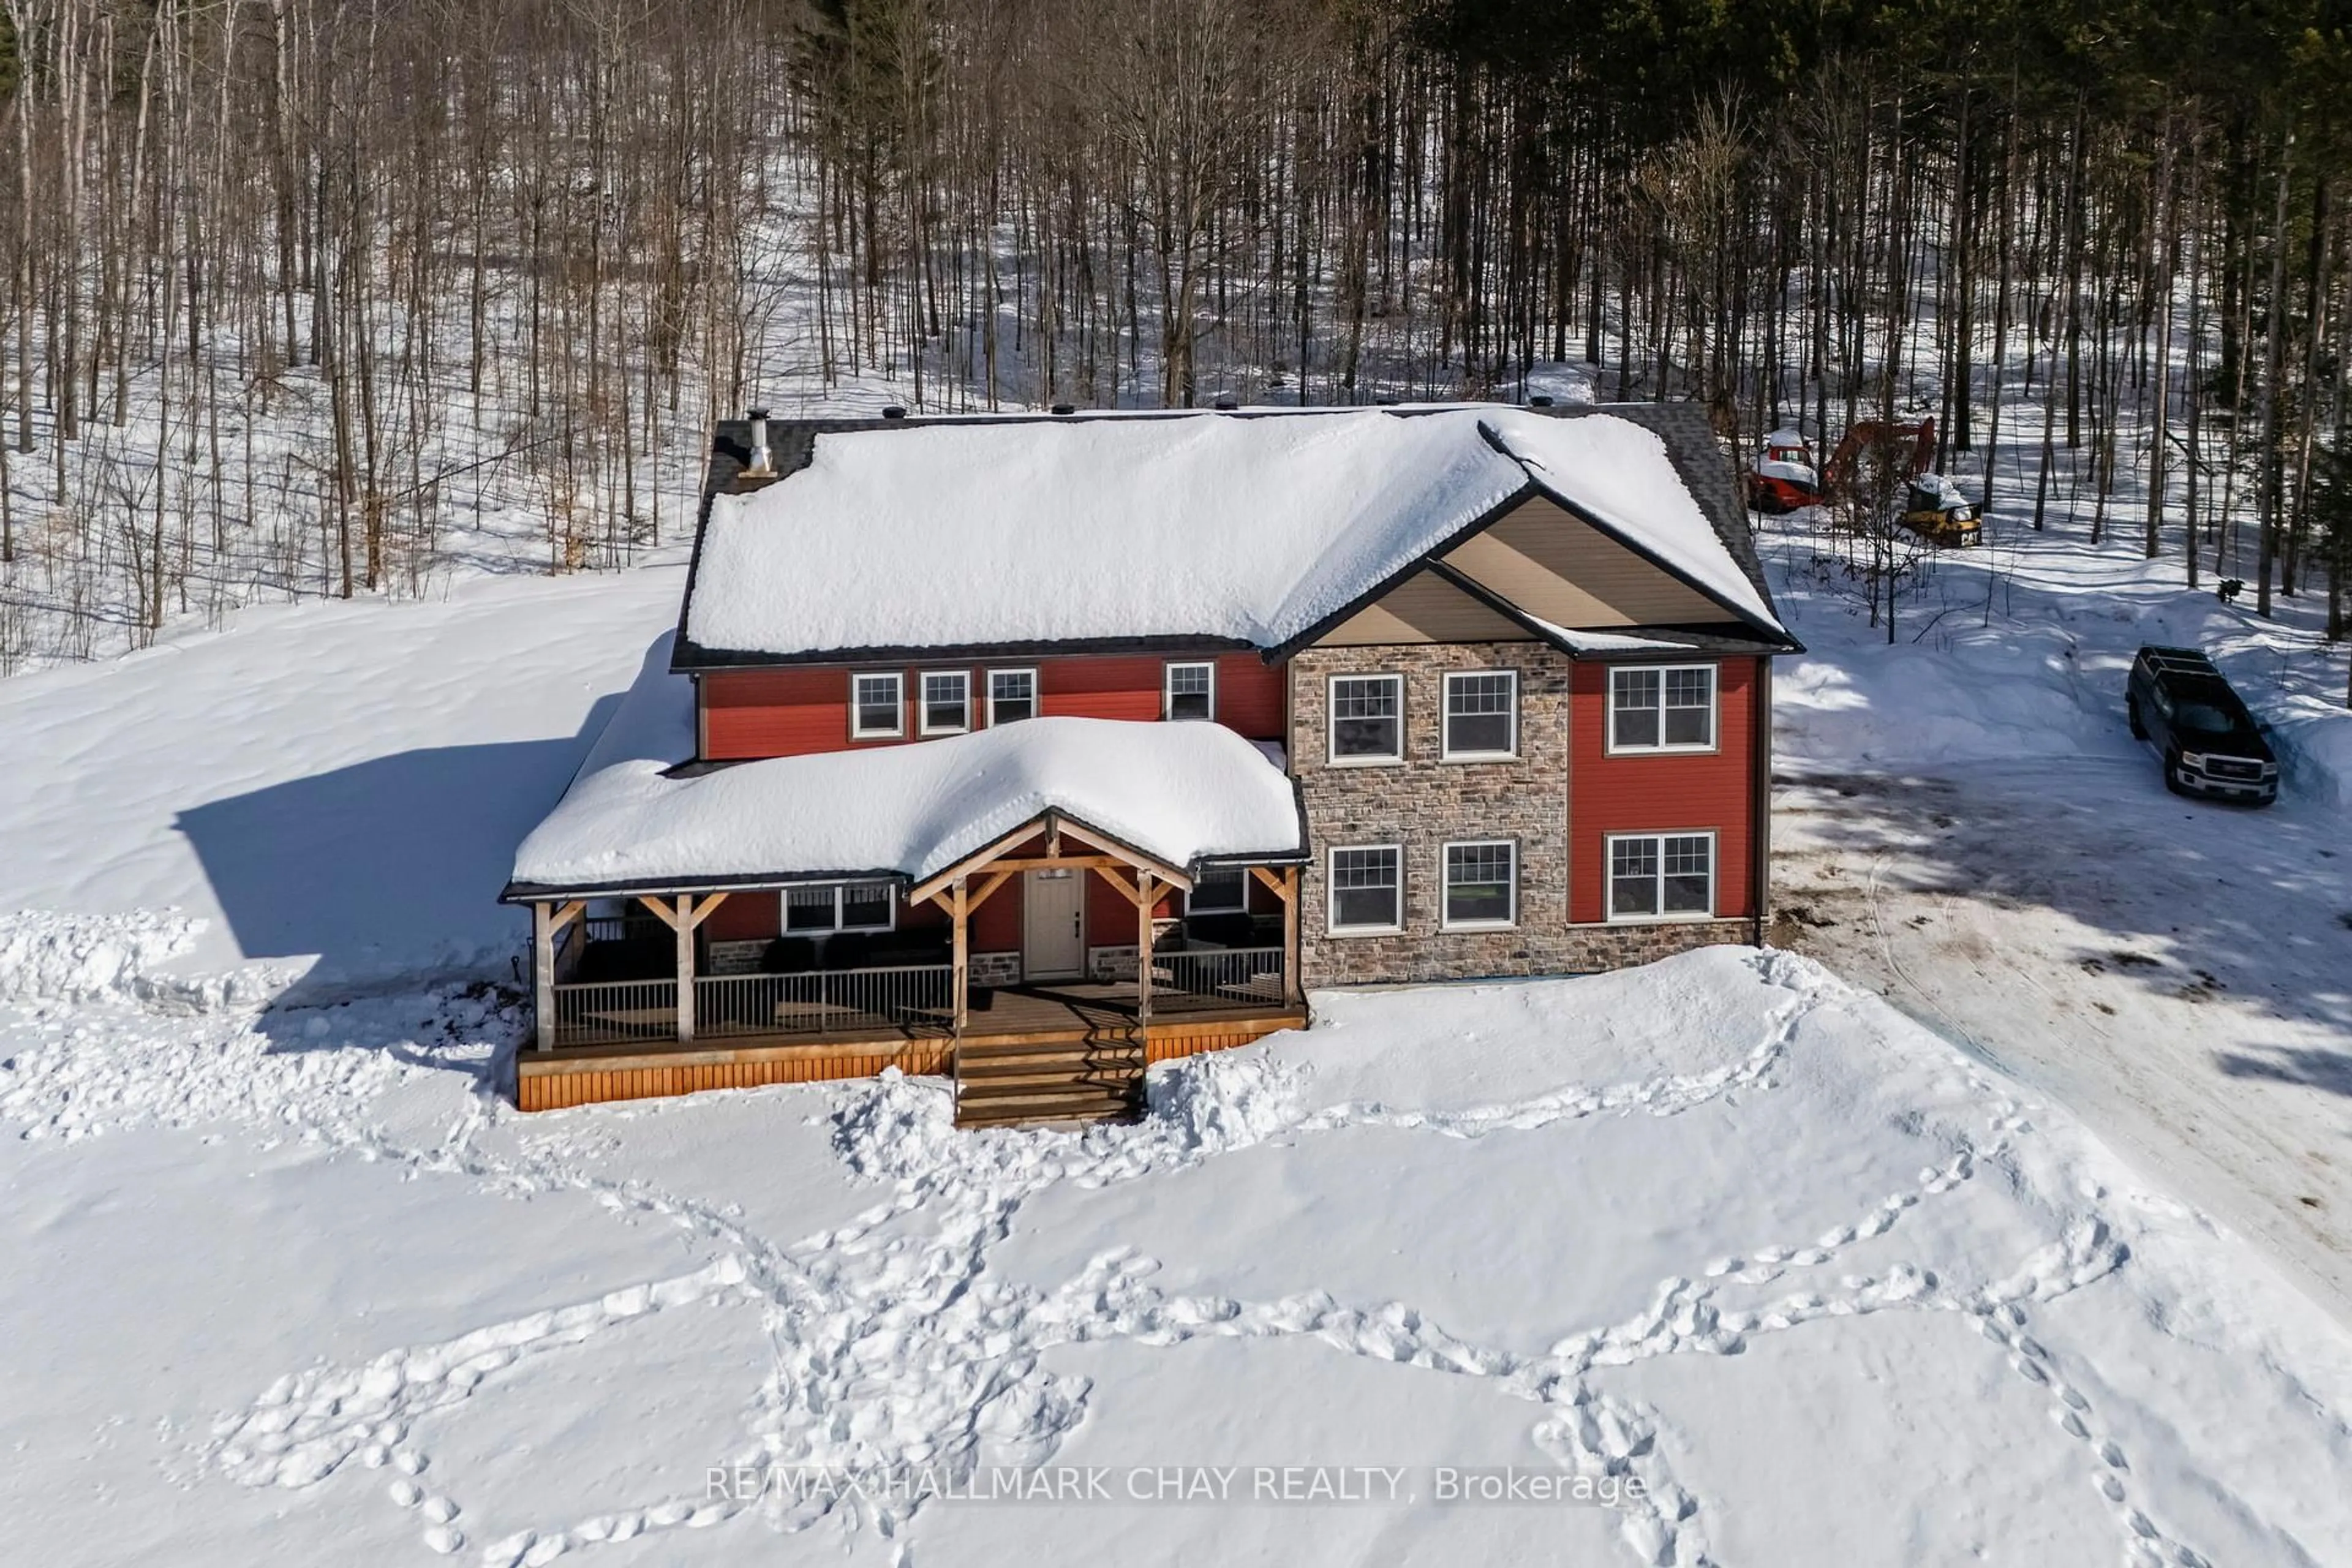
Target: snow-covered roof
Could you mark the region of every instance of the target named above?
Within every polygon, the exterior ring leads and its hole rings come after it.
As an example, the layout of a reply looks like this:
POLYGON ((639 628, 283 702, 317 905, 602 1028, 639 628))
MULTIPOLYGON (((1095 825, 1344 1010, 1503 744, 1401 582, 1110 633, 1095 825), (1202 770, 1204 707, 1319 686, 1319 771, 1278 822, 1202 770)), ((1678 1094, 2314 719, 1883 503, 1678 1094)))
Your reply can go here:
POLYGON ((712 496, 682 626, 697 653, 795 657, 858 651, 1200 637, 1271 648, 1307 633, 1518 498, 1540 489, 1587 515, 1766 629, 1780 626, 1679 474, 1664 440, 1641 424, 1601 412, 1565 417, 1484 405, 1429 411, 1353 410, 1150 417, 976 420, 816 431, 804 466, 756 490, 712 496))
POLYGON ((1303 826, 1291 781, 1254 743, 1221 724, 1044 718, 921 743, 751 762, 697 774, 668 776, 662 757, 617 759, 582 775, 516 853, 512 886, 538 889, 654 889, 853 874, 898 874, 920 882, 1052 810, 1174 868, 1217 858, 1295 858, 1304 852, 1303 826))

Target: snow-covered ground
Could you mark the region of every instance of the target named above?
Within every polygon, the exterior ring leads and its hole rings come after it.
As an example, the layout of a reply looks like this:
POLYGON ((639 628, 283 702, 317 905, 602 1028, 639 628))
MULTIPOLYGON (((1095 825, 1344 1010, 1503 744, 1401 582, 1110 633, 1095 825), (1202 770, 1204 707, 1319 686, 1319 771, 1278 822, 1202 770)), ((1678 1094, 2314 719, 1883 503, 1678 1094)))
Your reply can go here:
POLYGON ((521 1118, 484 1088, 513 1016, 462 996, 334 1008, 307 1039, 263 1041, 246 1009, 152 999, 31 1003, 13 1016, 5 1163, 0 1357, 9 1386, 0 1500, 13 1555, 47 1563, 317 1561, 545 1563, 1074 1561, 1114 1539, 1136 1561, 1789 1563, 2334 1563, 2352 1550, 2352 1350, 2251 1250, 2109 1155, 2078 1123, 1800 957, 1721 949, 1598 979, 1322 998, 1318 1029, 1159 1072, 1144 1124, 1087 1133, 954 1131, 944 1086, 898 1078, 521 1118), (1444 1500, 1512 1472, 1570 1490, 1568 1501, 1444 1500), (1063 1489, 1059 1504, 973 1499, 1017 1481, 1063 1489), (101 1059, 153 1092, 102 1101, 101 1059))
POLYGON ((2042 537, 2003 517, 1989 550, 1941 557, 1925 606, 1906 605, 1894 646, 1811 567, 1814 543, 1801 520, 1776 527, 1765 546, 1775 591, 1811 652, 1782 663, 1777 680, 1776 942, 1814 954, 2067 1104, 2172 1189, 2261 1242, 2347 1326, 2352 1326, 2352 714, 2342 707, 2347 651, 2317 641, 2321 603, 2280 598, 2276 622, 2181 587, 2178 560, 2144 561, 2131 538, 2086 549, 2078 521, 2042 537), (2286 769, 2286 790, 2267 811, 2182 800, 2164 791, 2154 752, 2129 737, 2122 695, 2134 650, 2148 642, 2207 647, 2272 729, 2286 769))

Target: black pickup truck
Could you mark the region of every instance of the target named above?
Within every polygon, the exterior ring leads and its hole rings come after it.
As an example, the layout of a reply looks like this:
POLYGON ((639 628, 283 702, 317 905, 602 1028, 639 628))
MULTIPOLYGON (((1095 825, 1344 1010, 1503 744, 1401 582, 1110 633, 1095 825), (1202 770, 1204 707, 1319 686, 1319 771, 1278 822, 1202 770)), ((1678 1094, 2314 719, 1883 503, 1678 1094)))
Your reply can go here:
POLYGON ((2163 757, 2165 783, 2172 792, 2268 805, 2276 799, 2279 772, 2276 759, 2245 705, 2205 654, 2196 649, 2146 645, 2137 651, 2128 680, 2127 712, 2133 736, 2155 743, 2163 757))

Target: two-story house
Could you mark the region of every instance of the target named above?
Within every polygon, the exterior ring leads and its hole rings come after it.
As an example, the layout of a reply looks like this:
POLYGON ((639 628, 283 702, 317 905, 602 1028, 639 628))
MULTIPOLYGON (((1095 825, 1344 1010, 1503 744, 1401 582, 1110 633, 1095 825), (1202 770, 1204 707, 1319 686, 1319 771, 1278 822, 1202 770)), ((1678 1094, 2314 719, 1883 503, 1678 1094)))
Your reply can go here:
POLYGON ((1566 409, 1491 406, 723 423, 677 629, 551 816, 521 847, 506 898, 533 910, 538 1040, 518 1063, 524 1107, 876 1071, 952 1072, 967 1122, 1114 1114, 1136 1105, 1144 1063, 1304 1025, 1309 987, 1591 971, 1714 942, 1758 942, 1765 911, 1771 658, 1797 647, 1773 611, 1723 453, 1695 406, 1566 409))

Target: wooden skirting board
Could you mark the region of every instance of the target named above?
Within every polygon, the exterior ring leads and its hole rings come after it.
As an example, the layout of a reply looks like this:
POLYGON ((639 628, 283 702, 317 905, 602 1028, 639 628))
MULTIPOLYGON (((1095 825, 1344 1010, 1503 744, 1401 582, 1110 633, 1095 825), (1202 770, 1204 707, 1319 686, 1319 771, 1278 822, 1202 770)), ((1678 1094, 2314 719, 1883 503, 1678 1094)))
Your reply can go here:
MULTIPOLYGON (((708 1090, 873 1077, 892 1065, 909 1074, 945 1075, 952 1070, 951 1042, 925 1039, 809 1045, 700 1045, 691 1048, 645 1049, 600 1047, 541 1058, 526 1047, 517 1058, 516 1103, 525 1111, 557 1110, 593 1103, 690 1094, 708 1090)), ((1305 1014, 1291 1012, 1237 1019, 1174 1020, 1152 1025, 1147 1041, 1147 1062, 1158 1063, 1207 1051, 1237 1047, 1284 1029, 1305 1026, 1305 1014)), ((1086 1037, 1084 1030, 1035 1035, 972 1037, 975 1042, 1086 1037)))

